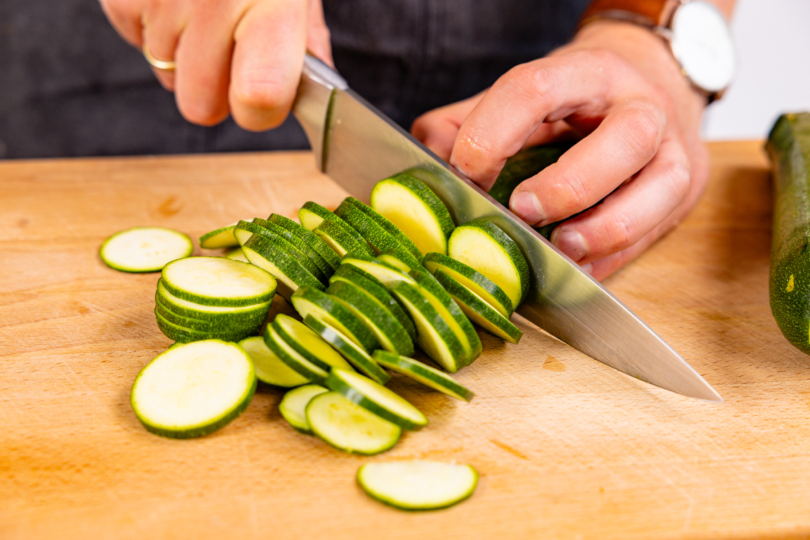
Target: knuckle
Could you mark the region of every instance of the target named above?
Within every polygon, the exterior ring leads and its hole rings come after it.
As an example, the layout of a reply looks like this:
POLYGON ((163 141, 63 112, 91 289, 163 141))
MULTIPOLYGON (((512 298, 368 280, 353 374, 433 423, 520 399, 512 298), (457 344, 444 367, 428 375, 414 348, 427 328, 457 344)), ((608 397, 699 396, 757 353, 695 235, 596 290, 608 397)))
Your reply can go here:
POLYGON ((663 111, 656 107, 650 106, 637 106, 626 110, 622 122, 622 130, 632 158, 637 159, 649 160, 654 155, 658 145, 665 121, 663 111))
POLYGON ((508 85, 510 90, 519 98, 534 101, 538 99, 547 99, 556 94, 559 85, 554 70, 539 63, 527 63, 512 68, 507 74, 505 81, 508 85))
POLYGON ((562 203, 562 207, 565 211, 567 216, 581 211, 590 206, 590 191, 587 186, 587 181, 578 174, 568 174, 558 185, 561 191, 559 199, 562 203))
POLYGON ((615 252, 620 251, 634 244, 637 239, 636 237, 638 229, 638 221, 634 214, 621 212, 617 214, 610 220, 606 224, 605 237, 611 252, 615 252))
POLYGON ((682 163, 674 162, 667 165, 662 173, 662 176, 673 198, 677 200, 682 199, 688 190, 691 179, 691 171, 689 167, 682 163))

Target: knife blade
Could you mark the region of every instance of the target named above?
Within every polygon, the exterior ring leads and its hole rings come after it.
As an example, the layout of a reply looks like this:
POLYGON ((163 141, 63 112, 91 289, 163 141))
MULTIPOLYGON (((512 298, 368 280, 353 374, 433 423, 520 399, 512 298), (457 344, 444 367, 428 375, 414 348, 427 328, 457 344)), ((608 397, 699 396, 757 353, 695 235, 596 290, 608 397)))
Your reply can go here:
POLYGON ((345 80, 336 72, 312 56, 307 56, 293 112, 309 138, 319 168, 358 199, 368 202, 374 185, 380 180, 404 171, 422 180, 445 202, 455 222, 460 224, 476 218, 486 218, 500 227, 516 241, 529 263, 531 271, 529 293, 517 312, 553 336, 594 358, 626 374, 651 384, 683 395, 719 403, 723 399, 698 373, 649 327, 599 283, 528 225, 497 202, 460 172, 442 160, 349 88, 345 80))

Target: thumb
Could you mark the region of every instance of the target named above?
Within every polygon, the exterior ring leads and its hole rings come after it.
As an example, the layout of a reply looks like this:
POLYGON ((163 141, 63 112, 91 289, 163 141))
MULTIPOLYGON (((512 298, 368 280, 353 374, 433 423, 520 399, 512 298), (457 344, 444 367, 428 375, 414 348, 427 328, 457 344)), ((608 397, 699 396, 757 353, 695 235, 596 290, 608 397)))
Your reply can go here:
POLYGON ((330 66, 334 68, 334 64, 331 51, 330 36, 330 32, 325 22, 322 3, 321 0, 310 0, 307 35, 307 50, 330 66))

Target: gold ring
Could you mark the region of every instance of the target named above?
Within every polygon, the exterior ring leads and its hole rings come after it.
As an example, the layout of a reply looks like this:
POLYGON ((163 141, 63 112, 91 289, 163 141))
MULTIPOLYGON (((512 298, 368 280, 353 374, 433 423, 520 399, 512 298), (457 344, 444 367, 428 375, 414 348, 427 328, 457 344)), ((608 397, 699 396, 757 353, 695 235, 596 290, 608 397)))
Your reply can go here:
POLYGON ((145 43, 142 50, 145 58, 150 65, 155 68, 159 70, 173 71, 177 65, 174 60, 167 61, 156 59, 151 53, 147 45, 145 43))

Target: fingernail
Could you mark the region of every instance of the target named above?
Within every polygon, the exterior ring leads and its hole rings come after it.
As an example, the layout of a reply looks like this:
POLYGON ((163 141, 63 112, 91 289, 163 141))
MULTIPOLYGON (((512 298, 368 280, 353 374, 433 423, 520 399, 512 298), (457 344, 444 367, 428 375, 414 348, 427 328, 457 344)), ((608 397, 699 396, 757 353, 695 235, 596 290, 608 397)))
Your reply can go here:
POLYGON ((557 234, 552 234, 552 241, 558 248, 575 262, 582 260, 588 253, 588 247, 582 235, 578 232, 574 230, 558 230, 553 231, 557 234))
POLYGON ((528 191, 521 191, 513 194, 510 201, 510 207, 512 211, 529 224, 534 224, 544 219, 545 215, 543 208, 536 196, 532 193, 528 191))
POLYGON ((592 275, 593 266, 592 263, 588 263, 580 267, 582 271, 590 275, 592 275))

